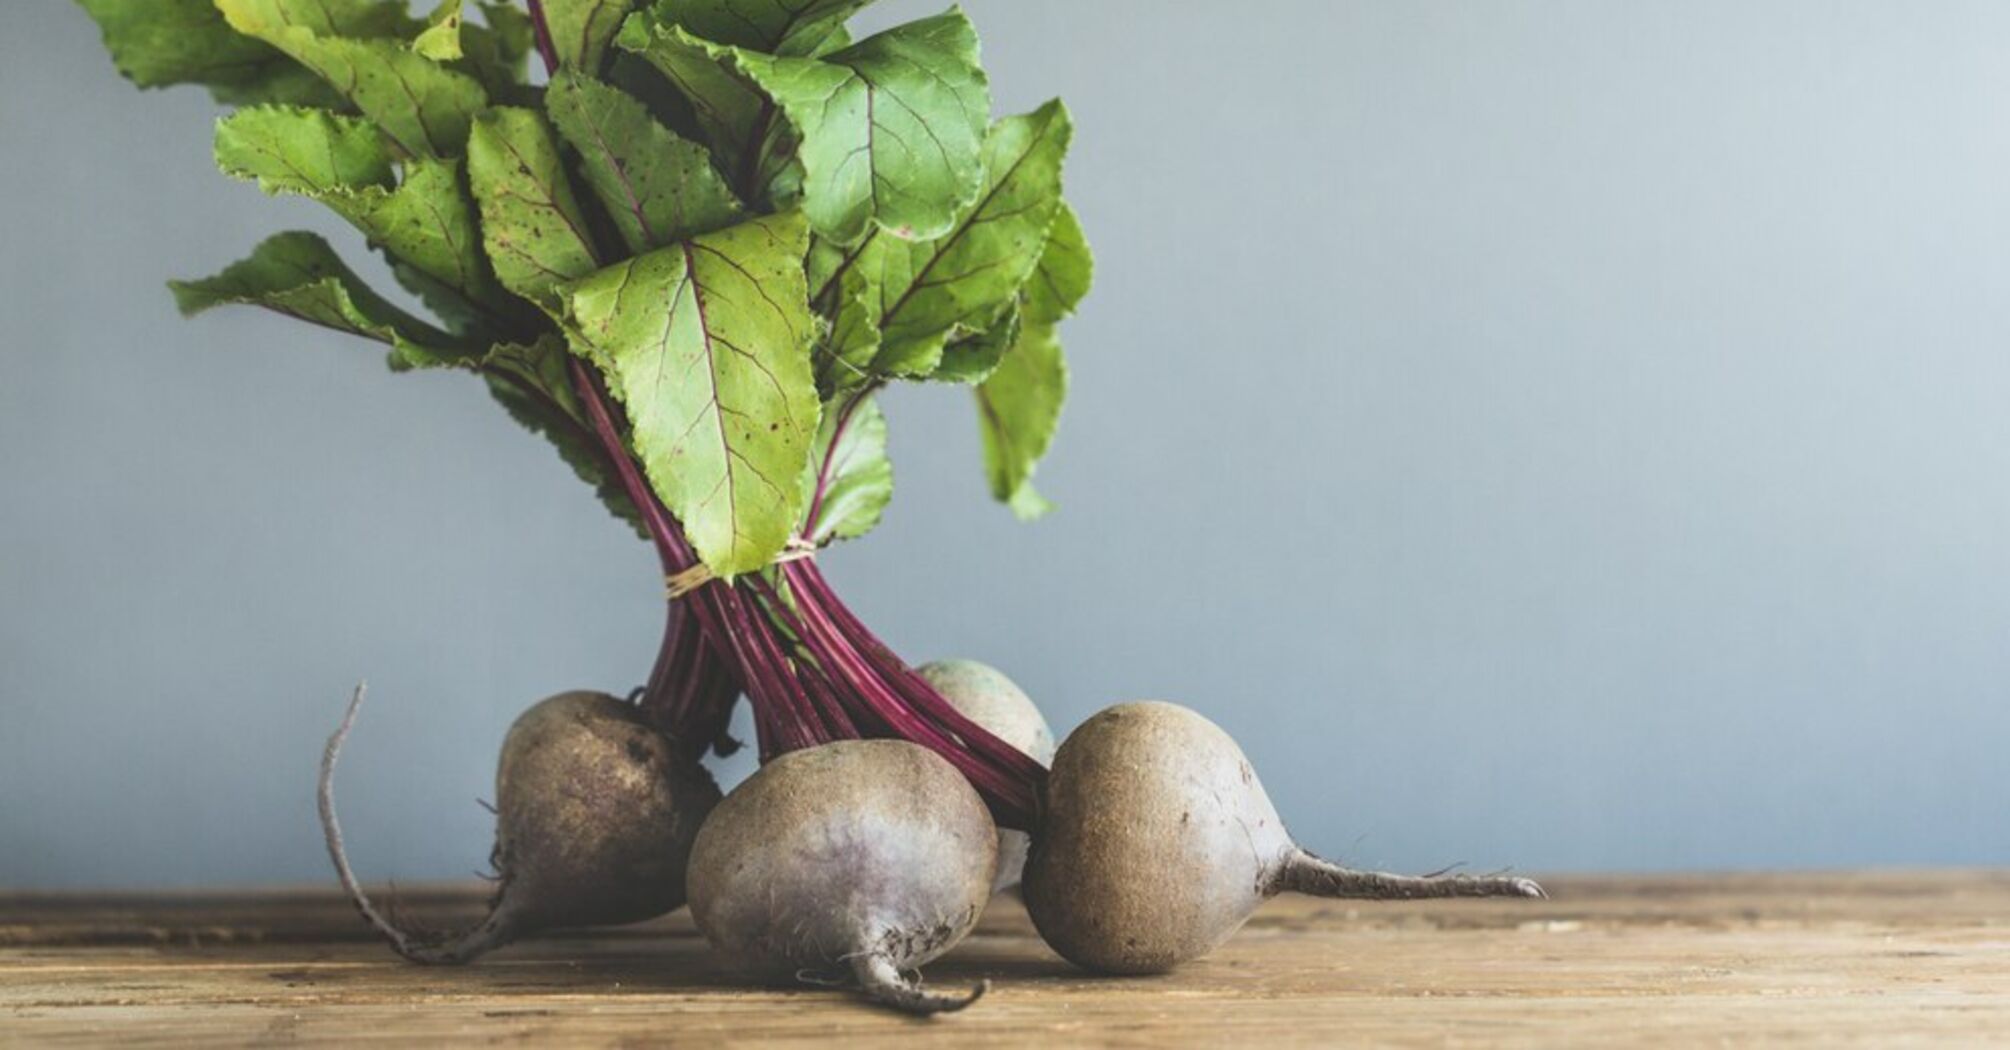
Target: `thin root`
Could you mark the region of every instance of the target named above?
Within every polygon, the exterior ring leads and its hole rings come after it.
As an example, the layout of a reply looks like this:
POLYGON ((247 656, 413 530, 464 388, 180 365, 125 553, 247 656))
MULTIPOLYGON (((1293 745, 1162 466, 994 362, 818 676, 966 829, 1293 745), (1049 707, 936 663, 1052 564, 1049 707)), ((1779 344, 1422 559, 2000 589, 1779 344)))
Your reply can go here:
POLYGON ((1502 875, 1481 876, 1437 874, 1425 876, 1411 876, 1346 868, 1302 850, 1293 850, 1277 873, 1273 889, 1323 897, 1378 900, 1401 899, 1513 897, 1547 899, 1547 893, 1533 879, 1502 875))
POLYGON ((884 953, 872 952, 852 957, 851 963, 854 975, 864 992, 874 999, 895 1009, 918 1016, 930 1016, 941 1013, 959 1011, 978 1001, 990 988, 990 980, 982 980, 967 993, 960 995, 927 991, 916 979, 903 974, 884 953))
POLYGON ((465 963, 508 940, 512 931, 507 910, 494 905, 484 921, 463 935, 447 940, 422 939, 411 934, 378 911, 360 885, 348 860, 334 801, 334 773, 344 744, 353 728, 366 693, 366 683, 359 683, 336 730, 327 741, 321 762, 317 791, 317 804, 325 844, 343 889, 363 919, 401 956, 415 963, 432 965, 465 963))

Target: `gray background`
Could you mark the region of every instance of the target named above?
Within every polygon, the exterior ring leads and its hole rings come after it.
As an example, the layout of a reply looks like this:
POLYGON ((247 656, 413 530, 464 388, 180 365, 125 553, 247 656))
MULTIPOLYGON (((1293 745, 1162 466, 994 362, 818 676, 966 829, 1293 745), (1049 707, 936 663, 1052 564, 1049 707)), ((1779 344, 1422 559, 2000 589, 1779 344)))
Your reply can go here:
MULTIPOLYGON (((1074 398, 1041 484, 1063 510, 1026 528, 984 497, 968 398, 949 390, 902 392, 890 405, 901 490, 882 531, 825 559, 848 597, 911 657, 981 656, 1014 674, 1063 728, 1122 698, 1174 697, 1199 707, 1239 736, 1304 841, 1354 860, 1416 869, 1459 860, 1537 870, 2009 863, 2010 696, 2010 8, 1987 2, 1156 3, 976 0, 1001 112, 1064 94, 1080 123, 1068 181, 1102 263, 1098 291, 1070 328, 1074 398)), ((301 202, 271 201, 212 172, 200 92, 136 93, 113 75, 84 16, 59 0, 11 4, 0 47, 0 885, 55 886, 327 879, 311 815, 312 763, 352 681, 368 675, 376 691, 345 766, 344 803, 359 864, 372 877, 458 876, 487 856, 485 793, 502 728, 530 700, 569 686, 628 687, 645 672, 661 621, 652 557, 465 376, 386 374, 373 348, 250 311, 176 320, 162 279, 211 272, 284 226, 323 228, 360 260, 358 239, 301 202)), ((870 26, 936 6, 887 2, 870 26)))

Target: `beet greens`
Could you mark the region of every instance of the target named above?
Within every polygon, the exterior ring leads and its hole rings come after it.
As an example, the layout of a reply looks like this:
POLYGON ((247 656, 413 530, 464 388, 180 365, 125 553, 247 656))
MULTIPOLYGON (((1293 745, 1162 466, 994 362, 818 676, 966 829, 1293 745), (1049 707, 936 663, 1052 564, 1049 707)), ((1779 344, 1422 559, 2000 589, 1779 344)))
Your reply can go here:
POLYGON ((995 121, 973 26, 956 8, 853 41, 845 22, 869 0, 531 0, 526 7, 446 0, 419 18, 400 0, 78 0, 99 24, 118 68, 141 87, 199 83, 235 109, 216 128, 218 166, 270 193, 318 200, 357 228, 425 314, 377 295, 315 234, 281 233, 217 276, 172 285, 183 313, 248 303, 387 345, 393 370, 448 368, 476 373, 515 419, 547 438, 604 502, 655 546, 672 593, 663 644, 638 702, 690 757, 731 746, 725 727, 739 695, 750 701, 761 758, 857 736, 906 738, 939 753, 970 780, 1004 826, 1030 827, 1043 767, 965 717, 845 607, 813 555, 874 528, 892 492, 885 423, 874 395, 896 380, 967 385, 973 390, 991 491, 1025 519, 1049 509, 1030 482, 1054 430, 1068 379, 1055 329, 1087 292, 1091 263, 1080 225, 1061 197, 1061 169, 1073 127, 1059 101, 995 121), (530 54, 538 54, 547 80, 531 83, 530 54))

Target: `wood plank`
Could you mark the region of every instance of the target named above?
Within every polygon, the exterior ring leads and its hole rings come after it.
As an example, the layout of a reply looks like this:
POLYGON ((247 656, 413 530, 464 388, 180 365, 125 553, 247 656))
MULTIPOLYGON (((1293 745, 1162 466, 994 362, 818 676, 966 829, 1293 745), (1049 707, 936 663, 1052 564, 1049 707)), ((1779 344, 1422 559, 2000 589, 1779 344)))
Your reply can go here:
MULTIPOLYGON (((2010 1040, 2010 872, 1552 878, 1553 901, 1353 904, 1292 898, 1273 903, 1224 949, 1166 978, 1097 978, 1075 971, 1040 945, 1016 900, 1000 899, 976 934, 927 973, 944 986, 993 978, 993 994, 962 1015, 909 1021, 824 989, 746 987, 716 970, 683 916, 628 929, 535 940, 460 970, 409 967, 369 940, 343 902, 323 892, 159 895, 0 895, 0 1042, 27 1045, 236 1045, 523 1041, 587 1045, 882 1045, 1002 1046, 1047 1043, 1135 1046, 1275 1045, 1692 1045, 1698 1042, 1941 1045, 2010 1040)), ((410 911, 431 918, 469 915, 480 893, 438 886, 405 895, 410 911)))

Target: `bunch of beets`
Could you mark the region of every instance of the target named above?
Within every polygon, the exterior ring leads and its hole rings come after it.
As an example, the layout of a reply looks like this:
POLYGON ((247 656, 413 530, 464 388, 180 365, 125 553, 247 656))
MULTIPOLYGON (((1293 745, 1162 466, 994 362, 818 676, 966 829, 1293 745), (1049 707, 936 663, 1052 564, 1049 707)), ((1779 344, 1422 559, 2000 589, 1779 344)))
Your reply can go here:
POLYGON ((448 938, 404 932, 368 903, 345 861, 331 796, 334 766, 362 690, 323 757, 320 803, 332 859, 363 915, 412 961, 458 964, 538 928, 636 922, 685 905, 725 965, 767 979, 849 980, 877 1001, 922 1014, 958 1008, 977 998, 926 991, 913 971, 965 937, 994 892, 1017 881, 1039 933, 1063 956, 1092 971, 1156 973, 1211 950, 1268 897, 1287 890, 1335 897, 1540 896, 1534 882, 1510 877, 1408 877, 1342 869, 1295 846, 1234 741, 1192 710, 1160 702, 1117 705, 1090 718, 1058 747, 1034 704, 1000 672, 966 660, 910 668, 844 605, 817 566, 816 552, 873 528, 892 494, 879 390, 895 380, 971 387, 991 491, 1024 519, 1049 510, 1030 479, 1053 434, 1068 380, 1056 330, 1089 289, 1091 256, 1060 183, 1072 122, 1059 101, 994 121, 974 28, 958 9, 854 40, 845 23, 870 0, 559 0, 411 8, 402 0, 80 0, 124 75, 143 87, 198 83, 234 109, 215 128, 218 165, 269 193, 314 198, 355 226, 408 294, 401 305, 371 290, 319 236, 283 232, 213 278, 172 284, 183 312, 247 303, 385 344, 391 368, 470 371, 657 550, 671 595, 664 641, 645 685, 628 698, 576 691, 538 702, 511 727, 498 765, 495 897, 485 922, 448 938), (725 728, 740 697, 750 705, 762 769, 723 798, 700 758, 735 747, 725 728))

